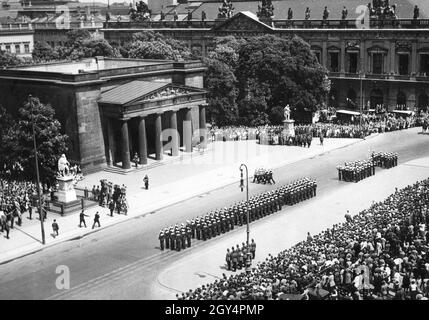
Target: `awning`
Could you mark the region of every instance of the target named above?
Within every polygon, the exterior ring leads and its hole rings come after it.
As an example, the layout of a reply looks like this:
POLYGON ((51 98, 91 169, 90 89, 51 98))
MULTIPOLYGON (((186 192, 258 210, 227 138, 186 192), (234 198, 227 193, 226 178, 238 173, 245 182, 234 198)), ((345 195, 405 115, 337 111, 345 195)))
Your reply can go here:
POLYGON ((351 115, 355 116, 359 116, 361 114, 358 112, 346 110, 338 110, 335 112, 339 113, 351 115))
POLYGON ((393 110, 393 113, 395 113, 407 115, 411 115, 415 112, 408 110, 393 110))

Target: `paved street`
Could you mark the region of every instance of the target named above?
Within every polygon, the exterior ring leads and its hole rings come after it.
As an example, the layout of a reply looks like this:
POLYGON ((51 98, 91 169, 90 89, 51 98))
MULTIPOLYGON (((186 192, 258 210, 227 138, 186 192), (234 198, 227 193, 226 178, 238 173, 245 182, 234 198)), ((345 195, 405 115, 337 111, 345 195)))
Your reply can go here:
MULTIPOLYGON (((157 248, 158 244, 157 237, 160 228, 207 212, 211 209, 230 204, 244 198, 235 184, 201 195, 166 208, 147 216, 130 220, 74 241, 70 241, 0 266, 0 299, 38 299, 51 297, 64 298, 139 298, 157 298, 157 293, 152 291, 160 271, 168 267, 175 261, 193 252, 203 249, 209 249, 216 242, 235 235, 226 234, 219 239, 210 240, 204 243, 198 241, 196 246, 183 252, 160 252, 157 248), (67 265, 71 270, 71 290, 61 295, 55 287, 55 268, 59 265, 67 265), (136 284, 131 287, 126 283, 130 281, 136 284)), ((429 156, 429 136, 416 134, 421 129, 413 129, 405 131, 390 133, 374 137, 362 142, 318 156, 282 167, 274 171, 274 177, 279 185, 303 176, 315 178, 318 182, 318 195, 321 199, 334 191, 339 191, 344 188, 350 188, 350 184, 338 181, 335 166, 341 162, 365 158, 370 150, 399 152, 400 163, 429 156)), ((251 184, 251 195, 271 188, 269 186, 251 184)), ((309 201, 319 201, 317 197, 309 201)), ((254 224, 264 224, 263 220, 254 224)))

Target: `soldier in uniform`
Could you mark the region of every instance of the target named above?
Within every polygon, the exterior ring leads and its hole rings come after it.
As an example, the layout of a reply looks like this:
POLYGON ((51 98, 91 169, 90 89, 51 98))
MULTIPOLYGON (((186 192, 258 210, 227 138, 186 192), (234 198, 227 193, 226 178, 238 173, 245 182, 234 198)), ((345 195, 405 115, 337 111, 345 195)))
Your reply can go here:
POLYGON ((231 256, 232 258, 232 270, 235 271, 237 270, 238 258, 238 254, 235 250, 233 246, 232 248, 231 256))
POLYGON ((253 238, 251 241, 250 247, 250 251, 252 255, 252 259, 255 259, 256 248, 256 244, 253 238))
POLYGON ((231 253, 228 247, 226 255, 227 270, 231 270, 231 261, 232 263, 231 253))
POLYGON ((182 247, 182 243, 181 234, 178 229, 176 232, 176 249, 177 251, 181 251, 182 247))
POLYGON ((191 247, 192 230, 189 228, 186 233, 187 242, 187 246, 188 248, 191 247))
POLYGON ((164 244, 165 236, 163 230, 161 230, 159 236, 160 244, 160 248, 163 252, 164 248, 164 244))
POLYGON ((172 250, 176 250, 176 234, 173 228, 172 230, 171 228, 170 233, 170 242, 171 240, 170 249, 172 250))
POLYGON ((186 249, 186 234, 185 230, 182 229, 181 233, 180 234, 181 239, 182 249, 186 249))

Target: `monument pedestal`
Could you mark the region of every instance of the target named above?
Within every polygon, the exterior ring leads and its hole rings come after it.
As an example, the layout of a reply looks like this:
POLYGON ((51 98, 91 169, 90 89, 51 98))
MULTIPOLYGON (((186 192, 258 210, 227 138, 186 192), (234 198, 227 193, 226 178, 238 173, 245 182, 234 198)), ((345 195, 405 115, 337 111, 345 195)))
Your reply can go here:
POLYGON ((73 185, 74 177, 70 175, 66 176, 57 177, 57 181, 59 185, 57 193, 55 192, 56 201, 52 202, 51 211, 62 214, 66 214, 68 213, 77 211, 81 209, 81 201, 77 199, 76 192, 73 185))
POLYGON ((284 128, 282 132, 285 136, 291 137, 295 137, 295 132, 294 123, 295 121, 290 119, 288 120, 284 120, 283 122, 284 128))

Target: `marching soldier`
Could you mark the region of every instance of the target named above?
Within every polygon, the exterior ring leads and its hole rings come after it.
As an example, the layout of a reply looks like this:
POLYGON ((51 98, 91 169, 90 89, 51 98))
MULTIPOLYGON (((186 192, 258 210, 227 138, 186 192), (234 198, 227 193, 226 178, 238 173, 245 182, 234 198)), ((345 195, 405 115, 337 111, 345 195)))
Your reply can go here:
POLYGON ((176 233, 176 249, 177 251, 181 251, 182 247, 181 235, 178 230, 176 233))
POLYGON ((186 233, 183 229, 180 234, 181 240, 182 249, 186 249, 186 233))
POLYGON ((168 249, 170 248, 170 232, 168 228, 165 228, 164 230, 165 244, 165 248, 168 249))

